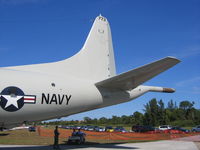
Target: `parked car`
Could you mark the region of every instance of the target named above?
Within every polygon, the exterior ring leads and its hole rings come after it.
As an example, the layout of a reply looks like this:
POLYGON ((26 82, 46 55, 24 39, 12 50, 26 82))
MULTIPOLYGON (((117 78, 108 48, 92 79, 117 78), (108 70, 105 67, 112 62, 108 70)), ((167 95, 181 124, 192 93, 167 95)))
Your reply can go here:
POLYGON ((119 126, 120 127, 117 127, 113 130, 116 132, 127 132, 123 127, 119 126))
POLYGON ((85 130, 86 126, 81 126, 80 128, 81 130, 85 130))
POLYGON ((95 126, 94 131, 98 132, 102 132, 106 130, 105 129, 101 127, 96 127, 95 126))
POLYGON ((132 131, 137 132, 142 132, 155 131, 155 128, 151 126, 135 125, 133 126, 132 127, 132 131))
POLYGON ((186 129, 176 126, 174 127, 173 127, 170 129, 171 131, 176 130, 181 132, 188 133, 191 131, 187 129, 186 129))
POLYGON ((74 129, 74 126, 68 126, 67 130, 68 129, 74 129))
POLYGON ((28 128, 29 132, 36 132, 36 127, 32 126, 31 126, 28 128))
POLYGON ((172 128, 170 125, 161 125, 160 127, 159 125, 159 130, 164 131, 164 130, 168 130, 172 128))
POLYGON ((68 141, 67 143, 70 144, 74 143, 79 144, 84 144, 85 142, 85 138, 86 134, 83 132, 73 132, 71 136, 69 136, 68 141))
POLYGON ((192 127, 192 132, 200 132, 200 125, 197 126, 193 128, 192 127))
POLYGON ((76 129, 81 129, 81 126, 76 126, 76 129))
POLYGON ((140 131, 142 127, 142 125, 133 125, 132 127, 132 131, 135 132, 140 132, 140 131))
POLYGON ((79 128, 75 125, 71 128, 73 129, 77 129, 79 128))
POLYGON ((88 126, 87 129, 87 131, 94 131, 94 126, 88 126))
POLYGON ((112 126, 106 126, 105 129, 105 131, 109 132, 113 132, 114 130, 112 126))
POLYGON ((98 132, 104 132, 105 130, 105 128, 101 127, 99 127, 98 132))

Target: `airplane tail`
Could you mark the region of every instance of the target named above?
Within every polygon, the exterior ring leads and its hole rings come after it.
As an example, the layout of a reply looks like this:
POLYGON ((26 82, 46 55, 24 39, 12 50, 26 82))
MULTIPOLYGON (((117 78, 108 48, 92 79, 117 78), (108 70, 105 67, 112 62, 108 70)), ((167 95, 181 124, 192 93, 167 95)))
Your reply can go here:
POLYGON ((114 76, 116 75, 115 65, 114 54, 113 49, 111 32, 109 24, 106 18, 101 16, 96 17, 96 18, 89 33, 87 38, 81 50, 75 55, 70 58, 63 61, 63 65, 67 66, 71 66, 70 69, 70 73, 72 73, 80 78, 88 79, 96 81, 100 81, 114 76))
POLYGON ((12 67, 7 67, 10 69, 15 69, 20 70, 40 72, 45 73, 43 72, 48 73, 52 75, 59 75, 66 76, 66 74, 76 77, 96 81, 100 81, 116 75, 115 64, 113 49, 111 33, 110 27, 108 22, 106 18, 101 16, 96 17, 96 18, 91 29, 84 45, 80 51, 78 53, 71 57, 67 59, 61 61, 50 63, 31 65, 20 66, 12 67))
POLYGON ((84 67, 86 72, 88 72, 90 77, 99 81, 116 75, 115 65, 114 54, 113 49, 111 32, 109 24, 106 18, 105 18, 100 15, 95 20, 91 29, 84 45, 82 49, 78 55, 79 55, 79 59, 81 63, 84 63, 84 67))

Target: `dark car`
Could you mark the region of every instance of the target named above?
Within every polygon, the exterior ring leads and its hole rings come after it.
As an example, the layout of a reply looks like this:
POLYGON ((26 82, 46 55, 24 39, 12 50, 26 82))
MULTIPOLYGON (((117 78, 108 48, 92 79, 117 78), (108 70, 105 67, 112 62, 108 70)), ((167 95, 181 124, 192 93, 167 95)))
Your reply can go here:
POLYGON ((155 128, 151 126, 135 125, 133 126, 132 127, 132 131, 137 132, 142 132, 155 131, 155 128))
POLYGON ((177 130, 182 132, 189 133, 191 131, 187 129, 186 129, 176 126, 174 127, 172 127, 171 130, 177 130))
POLYGON ((123 127, 119 126, 120 127, 117 127, 113 130, 116 132, 127 132, 123 127))
POLYGON ((36 132, 36 127, 32 126, 31 126, 28 128, 29 132, 36 132))

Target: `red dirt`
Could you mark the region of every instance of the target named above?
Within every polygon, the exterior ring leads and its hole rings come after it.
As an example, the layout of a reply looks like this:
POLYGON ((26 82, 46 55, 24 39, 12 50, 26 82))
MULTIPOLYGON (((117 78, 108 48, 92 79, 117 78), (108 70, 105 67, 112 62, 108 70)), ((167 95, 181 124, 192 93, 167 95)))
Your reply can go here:
MULTIPOLYGON (((124 141, 144 141, 163 140, 168 140, 185 137, 191 136, 198 135, 197 133, 176 133, 137 133, 131 132, 127 133, 113 132, 100 132, 84 131, 85 134, 86 132, 86 138, 89 140, 101 140, 124 141)), ((53 137, 54 135, 54 130, 52 129, 47 129, 39 127, 38 128, 38 132, 40 136, 53 137)), ((63 129, 59 129, 60 136, 58 137, 63 138, 67 138, 72 134, 72 130, 63 129)))

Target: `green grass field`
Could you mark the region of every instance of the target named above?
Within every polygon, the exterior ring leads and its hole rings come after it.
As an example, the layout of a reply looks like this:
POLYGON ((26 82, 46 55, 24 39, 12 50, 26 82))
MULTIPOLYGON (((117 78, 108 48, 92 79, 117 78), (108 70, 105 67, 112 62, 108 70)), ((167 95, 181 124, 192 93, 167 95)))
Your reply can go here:
MULTIPOLYGON (((37 134, 37 132, 30 132, 26 129, 21 129, 23 130, 7 131, 0 132, 0 144, 12 144, 15 145, 13 144, 23 145, 21 144, 26 145, 51 145, 53 142, 53 138, 47 137, 42 137, 37 134)), ((61 142, 64 139, 60 139, 61 142)))

